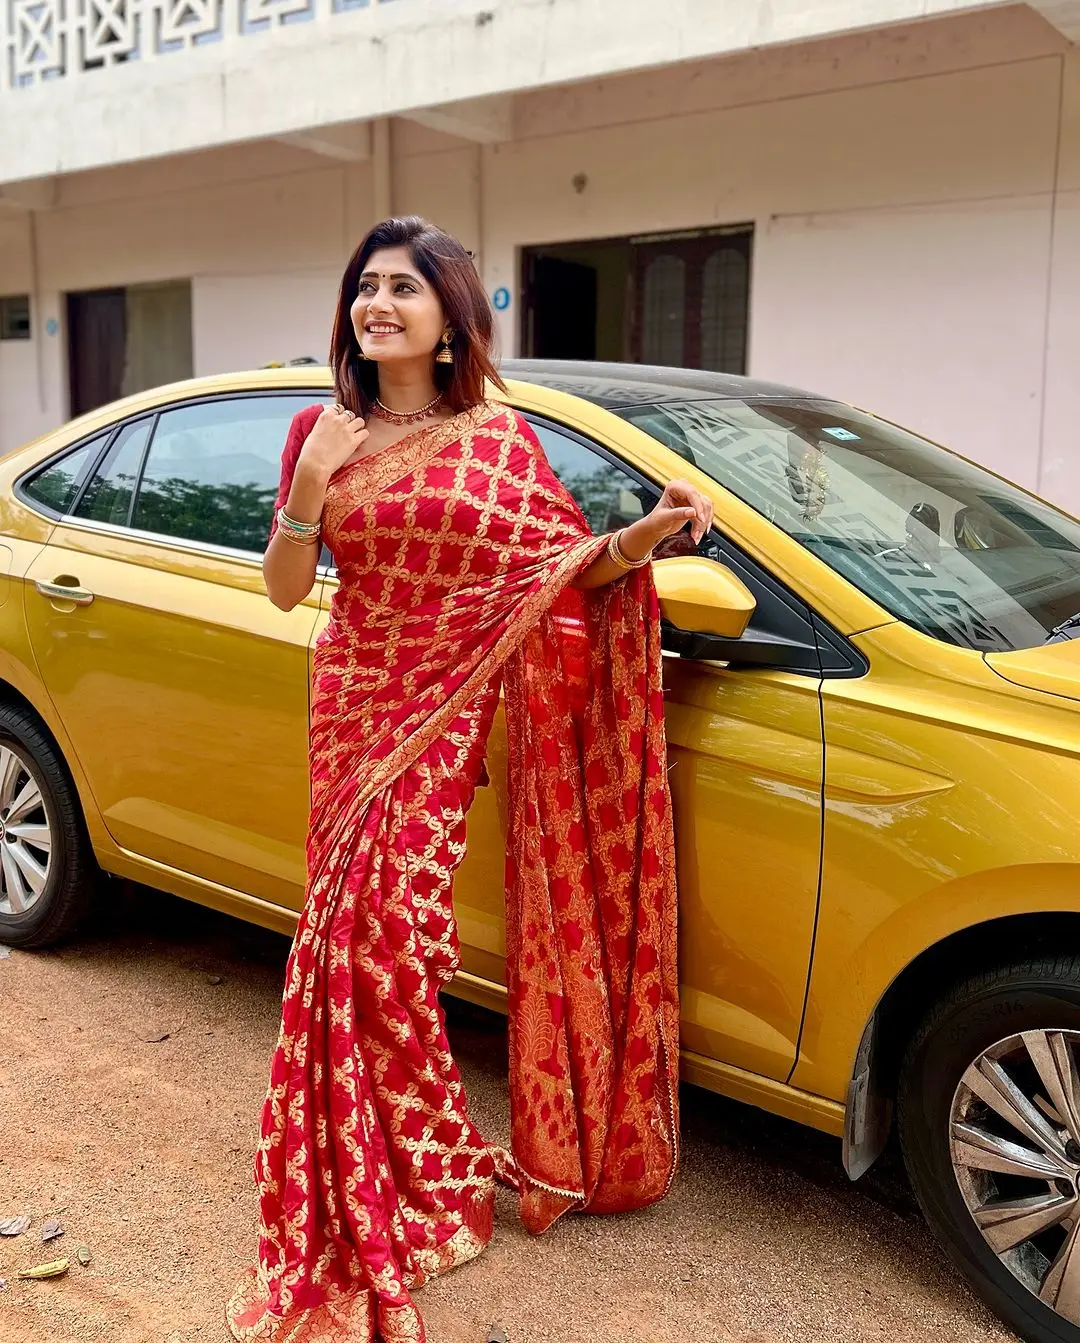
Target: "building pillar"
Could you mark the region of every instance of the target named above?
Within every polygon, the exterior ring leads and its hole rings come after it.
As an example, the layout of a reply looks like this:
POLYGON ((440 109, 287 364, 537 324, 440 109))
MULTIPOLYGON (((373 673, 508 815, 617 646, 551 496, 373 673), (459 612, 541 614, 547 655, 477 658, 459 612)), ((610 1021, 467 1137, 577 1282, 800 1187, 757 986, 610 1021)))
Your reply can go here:
POLYGON ((374 222, 379 222, 393 215, 393 176, 392 143, 390 120, 387 116, 375 120, 373 124, 372 145, 374 222))

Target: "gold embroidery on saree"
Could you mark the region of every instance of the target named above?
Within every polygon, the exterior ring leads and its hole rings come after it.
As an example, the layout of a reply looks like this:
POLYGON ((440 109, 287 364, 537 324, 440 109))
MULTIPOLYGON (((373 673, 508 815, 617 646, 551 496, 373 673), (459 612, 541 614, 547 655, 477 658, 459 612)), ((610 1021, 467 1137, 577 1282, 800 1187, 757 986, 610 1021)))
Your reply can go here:
MULTIPOLYGON (((309 890, 290 962, 256 1165, 262 1211, 261 1276, 241 1285, 228 1313, 235 1338, 269 1343, 355 1343, 423 1339, 423 1325, 408 1293, 431 1275, 475 1256, 491 1236, 495 1176, 517 1183, 538 1225, 591 1198, 631 1206, 638 1178, 650 1192, 671 1182, 677 1121, 664 1033, 628 1030, 636 1059, 621 1081, 629 1092, 658 1073, 654 1098, 621 1100, 631 1138, 608 1172, 598 1172, 596 1143, 579 1146, 578 1121, 607 1125, 612 1058, 609 1022, 624 1020, 597 948, 591 944, 557 973, 557 943, 529 927, 515 933, 540 960, 523 988, 514 1026, 516 1047, 539 1062, 535 1095, 516 1097, 536 1129, 525 1162, 497 1161, 471 1122, 436 996, 460 959, 449 890, 464 852, 464 823, 495 706, 501 669, 514 662, 507 703, 566 689, 543 681, 554 670, 536 636, 573 578, 603 551, 607 539, 592 537, 513 411, 486 404, 357 464, 334 481, 323 521, 339 562, 340 588, 314 660, 309 890), (546 984, 580 999, 584 1014, 574 1036, 556 1028, 540 994, 546 984), (565 1085, 571 1049, 593 1079, 579 1115, 565 1085)), ((606 632, 591 656, 616 661, 608 689, 622 707, 612 724, 609 706, 583 759, 597 771, 588 822, 596 833, 595 873, 619 906, 607 919, 613 939, 627 938, 632 927, 624 857, 602 814, 622 808, 642 751, 662 748, 662 729, 641 705, 643 578, 634 577, 623 628, 606 632)), ((514 822, 529 851, 519 854, 518 896, 535 909, 540 880, 571 886, 584 876, 579 817, 551 818, 548 854, 540 852, 534 797, 518 792, 514 822)), ((646 945, 658 937, 664 975, 671 969, 674 925, 659 927, 651 904, 642 925, 646 945)), ((582 764, 562 740, 543 786, 568 784, 582 764)), ((656 993, 662 971, 646 967, 634 991, 656 993)), ((661 993, 660 1017, 672 1013, 661 993)))

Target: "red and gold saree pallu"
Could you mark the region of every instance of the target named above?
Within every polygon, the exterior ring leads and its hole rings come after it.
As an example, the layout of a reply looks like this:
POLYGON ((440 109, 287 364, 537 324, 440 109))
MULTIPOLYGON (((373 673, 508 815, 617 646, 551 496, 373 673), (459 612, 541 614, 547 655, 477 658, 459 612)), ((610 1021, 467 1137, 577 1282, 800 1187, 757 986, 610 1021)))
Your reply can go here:
MULTIPOLYGON (((674 859, 664 737, 657 602, 647 569, 592 592, 569 585, 605 548, 553 473, 531 429, 504 405, 485 403, 345 467, 330 481, 323 521, 341 584, 314 655, 307 896, 287 969, 282 1018, 255 1162, 261 1219, 259 1265, 240 1284, 227 1310, 234 1337, 276 1343, 394 1343, 425 1338, 410 1292, 432 1275, 475 1257, 491 1237, 496 1175, 519 1188, 524 1223, 538 1233, 568 1209, 615 1213, 655 1202, 671 1184, 677 1156, 678 1017, 674 859), (486 1144, 471 1120, 437 997, 460 963, 450 894, 501 684, 504 691, 510 761, 507 914, 512 1156, 486 1144)), ((280 503, 286 500, 297 456, 321 406, 297 415, 285 448, 280 503)))

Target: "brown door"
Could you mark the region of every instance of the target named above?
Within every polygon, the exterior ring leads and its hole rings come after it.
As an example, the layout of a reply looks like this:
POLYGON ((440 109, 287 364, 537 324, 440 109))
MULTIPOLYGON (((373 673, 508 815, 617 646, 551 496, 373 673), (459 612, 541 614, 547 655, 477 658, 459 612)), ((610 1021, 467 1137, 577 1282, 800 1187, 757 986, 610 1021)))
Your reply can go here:
POLYGON ((191 281, 182 280, 68 294, 67 313, 71 415, 77 415, 141 390, 193 376, 191 281))
POLYGON ((76 416, 120 398, 124 375, 126 350, 126 301, 124 288, 117 288, 69 294, 67 300, 67 319, 71 415, 76 416))
POLYGON ((745 231, 680 236, 661 240, 636 242, 633 250, 631 351, 634 362, 739 373, 745 372, 751 232, 745 231))

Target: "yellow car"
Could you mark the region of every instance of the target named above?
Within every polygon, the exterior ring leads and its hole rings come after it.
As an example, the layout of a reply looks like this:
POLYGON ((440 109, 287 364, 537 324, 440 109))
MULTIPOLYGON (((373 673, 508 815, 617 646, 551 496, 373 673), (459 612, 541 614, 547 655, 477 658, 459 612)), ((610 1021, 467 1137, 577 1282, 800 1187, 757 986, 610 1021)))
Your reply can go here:
MULTIPOLYGON (((928 1218, 961 1270, 1004 1319, 1030 1341, 1080 1342, 1080 638, 1080 524, 998 477, 885 421, 823 397, 722 375, 636 366, 508 364, 511 402, 533 423, 552 462, 598 532, 640 517, 672 475, 687 476, 714 501, 716 523, 692 557, 688 536, 674 537, 655 571, 665 617, 665 670, 682 901, 683 1061, 688 1080, 840 1136, 853 1179, 880 1154, 896 1112, 911 1176, 928 1218)), ((31 948, 71 932, 87 913, 97 871, 133 879, 288 932, 304 892, 308 659, 336 586, 328 554, 311 597, 287 614, 267 601, 259 568, 286 429, 297 409, 328 397, 327 371, 301 365, 196 381, 145 393, 88 415, 0 462, 0 941, 31 948)), ((464 956, 456 992, 496 1008, 503 1003, 503 733, 496 724, 455 897, 464 956)))

